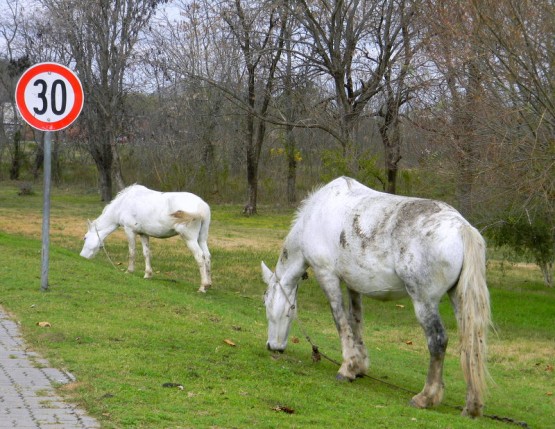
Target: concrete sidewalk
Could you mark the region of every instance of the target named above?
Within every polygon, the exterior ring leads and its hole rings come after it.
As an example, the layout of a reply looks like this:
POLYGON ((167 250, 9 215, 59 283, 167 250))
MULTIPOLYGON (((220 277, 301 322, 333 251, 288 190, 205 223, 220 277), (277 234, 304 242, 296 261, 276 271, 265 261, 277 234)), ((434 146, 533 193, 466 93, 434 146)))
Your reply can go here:
POLYGON ((4 311, 0 306, 0 429, 18 428, 49 429, 100 429, 100 424, 73 405, 65 402, 54 392, 53 384, 63 384, 76 381, 71 374, 49 367, 49 363, 35 353, 28 351, 20 335, 18 325, 8 318, 4 311))

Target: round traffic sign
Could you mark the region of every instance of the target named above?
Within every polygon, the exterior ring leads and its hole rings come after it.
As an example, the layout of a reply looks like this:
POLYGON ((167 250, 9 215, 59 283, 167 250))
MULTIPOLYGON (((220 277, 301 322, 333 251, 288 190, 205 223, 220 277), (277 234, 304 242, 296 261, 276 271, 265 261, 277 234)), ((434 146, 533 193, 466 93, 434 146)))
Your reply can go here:
POLYGON ((45 131, 56 131, 66 128, 78 117, 82 109, 84 97, 81 83, 76 75, 68 68, 60 64, 49 62, 37 64, 26 70, 18 81, 16 88, 16 103, 19 111, 24 120, 33 127, 45 131))

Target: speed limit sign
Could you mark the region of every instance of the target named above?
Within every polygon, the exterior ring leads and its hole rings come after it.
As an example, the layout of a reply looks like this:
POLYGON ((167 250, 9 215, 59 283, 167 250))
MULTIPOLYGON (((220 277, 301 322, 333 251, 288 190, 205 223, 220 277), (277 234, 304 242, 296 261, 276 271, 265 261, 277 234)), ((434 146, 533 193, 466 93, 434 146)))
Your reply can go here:
POLYGON ((49 62, 34 65, 25 71, 19 80, 16 87, 16 104, 21 115, 26 122, 35 128, 45 131, 59 131, 70 125, 79 115, 83 106, 83 91, 81 83, 76 75, 68 68, 60 64, 49 62))
POLYGON ((44 132, 44 192, 42 234, 41 290, 46 291, 48 287, 49 251, 50 196, 51 180, 51 148, 52 132, 61 130, 73 123, 80 113, 83 107, 83 89, 78 77, 68 68, 57 63, 48 62, 37 64, 26 70, 17 83, 15 96, 18 109, 24 120, 33 127, 44 132))

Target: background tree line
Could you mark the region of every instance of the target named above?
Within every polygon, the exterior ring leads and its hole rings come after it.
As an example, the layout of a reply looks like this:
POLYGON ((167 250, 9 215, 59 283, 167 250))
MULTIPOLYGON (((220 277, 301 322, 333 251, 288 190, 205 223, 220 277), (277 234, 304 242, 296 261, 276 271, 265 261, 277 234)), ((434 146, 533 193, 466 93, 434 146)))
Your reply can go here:
POLYGON ((551 284, 554 249, 555 154, 554 51, 555 6, 552 0, 453 0, 447 3, 434 0, 100 0, 85 2, 70 0, 4 0, 6 12, 0 19, 0 101, 0 178, 19 179, 38 174, 42 162, 41 135, 26 128, 15 118, 13 94, 18 76, 31 64, 42 61, 60 61, 76 70, 84 86, 86 106, 77 125, 55 136, 54 169, 58 181, 97 185, 103 201, 109 201, 116 190, 136 181, 160 189, 188 189, 212 201, 243 201, 245 214, 256 213, 259 201, 293 203, 318 182, 346 173, 373 187, 393 193, 415 194, 446 199, 497 242, 531 254, 551 284))

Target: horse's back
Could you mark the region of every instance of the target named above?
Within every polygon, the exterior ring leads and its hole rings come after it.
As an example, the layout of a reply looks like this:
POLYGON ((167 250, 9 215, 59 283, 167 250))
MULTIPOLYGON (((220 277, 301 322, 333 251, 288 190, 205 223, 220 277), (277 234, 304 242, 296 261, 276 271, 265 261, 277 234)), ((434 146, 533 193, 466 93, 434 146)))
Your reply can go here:
MULTIPOLYGON (((302 248, 309 265, 316 269, 332 270, 352 288, 377 297, 392 298, 406 294, 406 286, 426 282, 441 284, 443 289, 455 283, 462 265, 463 245, 459 229, 467 223, 457 211, 445 203, 430 200, 398 196, 375 191, 350 178, 339 178, 320 189, 308 198, 302 207, 292 231, 302 248)), ((445 290, 437 292, 443 294, 445 290)))
POLYGON ((140 233, 162 238, 177 234, 184 227, 176 225, 185 225, 196 220, 200 222, 210 222, 210 209, 207 203, 195 194, 184 192, 161 192, 149 189, 141 185, 135 184, 122 191, 114 201, 115 205, 114 209, 117 213, 118 224, 140 233))
POLYGON ((142 185, 134 184, 124 189, 118 196, 121 196, 122 204, 123 207, 131 207, 136 212, 138 207, 143 208, 147 213, 151 210, 164 211, 171 213, 178 211, 185 212, 192 215, 197 215, 200 213, 205 215, 207 211, 210 216, 210 210, 208 205, 201 197, 189 192, 162 192, 150 189, 142 185))

